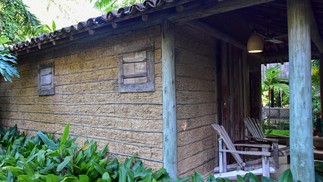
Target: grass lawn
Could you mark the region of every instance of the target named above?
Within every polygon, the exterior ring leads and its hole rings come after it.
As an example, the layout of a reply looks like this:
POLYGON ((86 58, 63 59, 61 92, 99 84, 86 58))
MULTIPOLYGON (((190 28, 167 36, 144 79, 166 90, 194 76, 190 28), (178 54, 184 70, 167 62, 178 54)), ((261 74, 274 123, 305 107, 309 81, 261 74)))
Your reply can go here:
POLYGON ((285 136, 289 136, 289 130, 280 130, 270 129, 266 129, 265 132, 266 135, 272 135, 285 136))

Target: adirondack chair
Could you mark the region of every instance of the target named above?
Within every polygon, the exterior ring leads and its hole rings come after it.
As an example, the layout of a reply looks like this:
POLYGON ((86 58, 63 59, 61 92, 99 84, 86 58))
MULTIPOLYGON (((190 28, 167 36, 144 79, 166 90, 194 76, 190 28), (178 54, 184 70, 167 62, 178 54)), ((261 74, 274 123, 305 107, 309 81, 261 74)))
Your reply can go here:
POLYGON ((245 125, 252 136, 251 138, 257 141, 266 142, 267 142, 272 145, 272 157, 274 158, 275 164, 275 165, 276 170, 279 166, 279 156, 286 156, 290 155, 290 151, 288 146, 286 147, 279 148, 278 145, 279 140, 278 139, 270 138, 266 137, 258 120, 253 118, 247 117, 248 118, 244 118, 244 121, 245 125))
POLYGON ((270 167, 270 158, 271 154, 269 151, 270 145, 266 144, 234 144, 231 140, 224 127, 220 125, 216 124, 212 124, 212 127, 216 130, 219 135, 219 167, 214 168, 215 177, 235 179, 237 175, 244 176, 246 173, 251 172, 257 175, 261 174, 268 177, 270 176, 270 173, 275 172, 274 168, 270 167), (258 156, 259 159, 251 161, 243 161, 240 155, 245 155, 258 156), (245 147, 260 148, 262 151, 240 151, 235 148, 237 147, 245 147), (231 153, 233 157, 237 163, 235 164, 231 164, 227 165, 226 156, 227 158, 227 153, 231 153))

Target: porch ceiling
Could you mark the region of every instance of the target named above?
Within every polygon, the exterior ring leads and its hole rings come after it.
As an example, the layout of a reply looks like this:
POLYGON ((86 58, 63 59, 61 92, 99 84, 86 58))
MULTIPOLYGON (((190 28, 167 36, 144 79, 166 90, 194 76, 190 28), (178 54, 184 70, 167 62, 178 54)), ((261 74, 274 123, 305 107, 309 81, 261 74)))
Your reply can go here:
MULTIPOLYGON (((227 34, 245 46, 249 37, 254 30, 270 39, 274 38, 283 42, 284 43, 273 43, 265 40, 264 51, 261 55, 264 59, 264 63, 279 62, 288 62, 288 35, 287 12, 287 5, 286 0, 277 0, 275 1, 245 8, 230 12, 214 15, 201 19, 201 21, 218 30, 227 34)), ((318 32, 322 38, 323 32, 323 0, 311 0, 312 7, 315 21, 316 21, 318 32)), ((319 55, 319 51, 315 44, 312 44, 312 57, 316 59, 319 55)))

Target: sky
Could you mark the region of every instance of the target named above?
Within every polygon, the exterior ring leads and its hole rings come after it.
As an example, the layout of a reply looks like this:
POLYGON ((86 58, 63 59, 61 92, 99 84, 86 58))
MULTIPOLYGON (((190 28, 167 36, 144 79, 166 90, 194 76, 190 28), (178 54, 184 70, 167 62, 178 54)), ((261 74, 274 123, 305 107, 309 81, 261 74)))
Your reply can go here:
POLYGON ((81 21, 85 21, 90 18, 95 17, 102 15, 100 11, 93 8, 93 2, 92 4, 87 0, 22 0, 29 8, 28 8, 42 23, 47 24, 51 26, 53 20, 55 21, 57 29, 75 24, 81 21))

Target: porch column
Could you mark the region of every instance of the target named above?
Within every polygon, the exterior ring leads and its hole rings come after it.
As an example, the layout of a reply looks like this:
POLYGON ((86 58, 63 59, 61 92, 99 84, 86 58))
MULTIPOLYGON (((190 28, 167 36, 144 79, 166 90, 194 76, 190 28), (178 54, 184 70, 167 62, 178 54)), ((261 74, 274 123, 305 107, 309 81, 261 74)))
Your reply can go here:
POLYGON ((290 144, 291 170, 295 181, 299 180, 309 182, 315 180, 314 173, 313 148, 313 138, 312 134, 313 130, 312 117, 311 71, 311 48, 309 12, 309 0, 287 0, 288 28, 289 53, 290 89, 290 144))
POLYGON ((175 31, 174 24, 168 20, 164 20, 162 24, 162 79, 163 105, 163 157, 164 167, 169 174, 171 178, 177 178, 177 139, 176 106, 176 101, 175 78, 175 31))
POLYGON ((320 81, 320 97, 321 105, 321 109, 320 113, 321 111, 320 117, 321 115, 321 121, 323 121, 323 53, 320 53, 319 67, 320 81))

